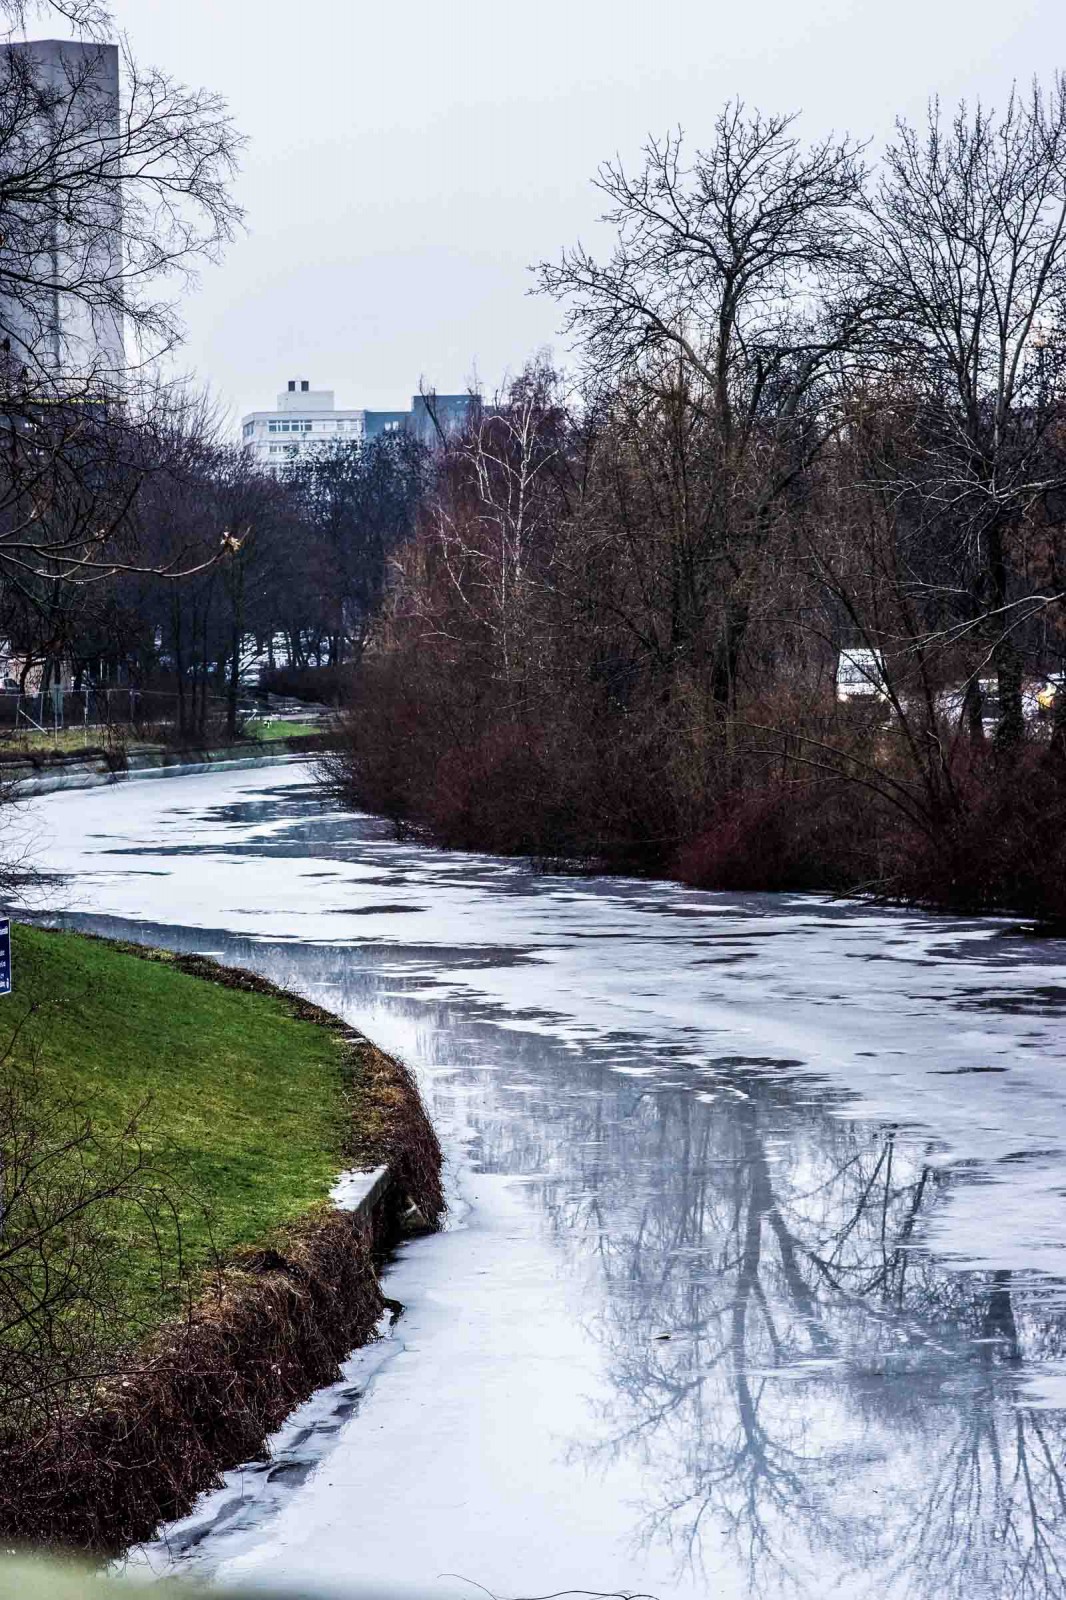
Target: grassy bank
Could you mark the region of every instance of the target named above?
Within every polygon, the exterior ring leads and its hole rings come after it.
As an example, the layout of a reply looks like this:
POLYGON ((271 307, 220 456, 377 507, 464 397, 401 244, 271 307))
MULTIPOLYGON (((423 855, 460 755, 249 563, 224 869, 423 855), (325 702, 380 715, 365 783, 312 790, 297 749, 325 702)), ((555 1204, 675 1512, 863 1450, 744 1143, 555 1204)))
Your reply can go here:
POLYGON ((0 1098, 0 1181, 3 1187, 4 1241, 0 1269, 0 1533, 13 1539, 112 1550, 149 1535, 160 1520, 182 1514, 222 1470, 254 1455, 295 1403, 336 1376, 338 1360, 370 1335, 383 1303, 374 1265, 406 1214, 432 1227, 440 1213, 439 1148, 405 1069, 332 1016, 250 975, 206 960, 17 925, 14 931, 15 995, 0 1001, 0 1041, 6 1050, 0 1098), (332 1181, 343 1166, 387 1167, 389 1184, 371 1214, 339 1212, 326 1202, 332 1181))
POLYGON ((266 742, 318 735, 327 731, 320 722, 304 721, 294 721, 268 718, 249 724, 247 732, 250 737, 266 742))
POLYGON ((121 1312, 108 1329, 116 1340, 168 1310, 174 1298, 215 1256, 259 1239, 326 1199, 331 1181, 342 1164, 350 1121, 340 1047, 330 1032, 295 1017, 280 999, 204 983, 163 959, 149 961, 101 941, 18 926, 14 930, 15 992, 0 1015, 0 1040, 15 1034, 10 1065, 30 1071, 49 1103, 90 1118, 100 1143, 119 1141, 133 1123, 151 1175, 167 1202, 148 1212, 137 1196, 110 1210, 114 1244, 109 1271, 121 1312))

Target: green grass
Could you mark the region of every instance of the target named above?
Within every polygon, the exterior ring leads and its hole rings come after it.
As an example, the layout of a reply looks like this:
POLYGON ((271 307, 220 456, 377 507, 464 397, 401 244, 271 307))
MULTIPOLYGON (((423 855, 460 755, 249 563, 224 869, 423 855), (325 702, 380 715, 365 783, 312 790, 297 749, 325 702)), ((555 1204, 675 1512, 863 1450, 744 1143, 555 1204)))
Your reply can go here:
MULTIPOLYGON (((71 752, 87 748, 105 748, 109 742, 108 729, 97 726, 73 726, 55 731, 41 731, 24 726, 14 730, 0 731, 0 753, 11 755, 23 753, 71 752)), ((250 721, 244 730, 247 737, 264 742, 269 742, 323 732, 322 723, 308 721, 289 721, 277 718, 250 721)), ((115 727, 114 741, 132 749, 159 742, 158 738, 139 737, 131 728, 115 727)), ((217 738, 216 743, 228 742, 217 738)))
MULTIPOLYGON (((182 1268, 179 1272, 178 1231, 168 1224, 161 1235, 166 1277, 171 1285, 194 1276, 219 1252, 260 1240, 324 1200, 343 1159, 342 1149, 350 1121, 340 1042, 326 1028, 292 1017, 278 998, 234 990, 184 974, 164 960, 149 961, 91 939, 18 925, 13 930, 14 995, 0 1000, 0 1043, 7 1044, 21 1018, 28 1018, 14 1046, 10 1065, 31 1068, 45 1095, 79 1103, 102 1135, 117 1138, 136 1109, 147 1101, 141 1135, 164 1177, 166 1192, 179 1203, 182 1268)), ((162 1314, 156 1246, 142 1210, 131 1206, 117 1215, 113 1268, 131 1328, 162 1314)))
POLYGON ((83 727, 78 725, 53 731, 49 730, 39 731, 24 725, 15 730, 8 730, 0 735, 0 747, 5 753, 26 751, 45 752, 53 749, 66 752, 90 747, 99 748, 108 745, 108 734, 106 728, 95 726, 83 727))
POLYGON ((282 740, 287 738, 312 734, 323 731, 320 724, 310 722, 288 721, 280 719, 266 719, 249 724, 247 730, 250 735, 264 741, 282 740))

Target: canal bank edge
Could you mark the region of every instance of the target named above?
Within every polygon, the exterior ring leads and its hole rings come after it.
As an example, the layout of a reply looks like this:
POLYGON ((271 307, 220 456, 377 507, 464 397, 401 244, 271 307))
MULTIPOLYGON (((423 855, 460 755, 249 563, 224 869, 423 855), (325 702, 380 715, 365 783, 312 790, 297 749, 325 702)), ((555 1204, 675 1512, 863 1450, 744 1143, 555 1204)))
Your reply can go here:
POLYGON ((0 1532, 11 1542, 112 1554, 151 1537, 161 1523, 186 1515, 201 1492, 220 1485, 222 1472, 263 1455, 268 1437, 296 1405, 339 1376, 340 1361, 371 1337, 385 1306, 377 1269, 387 1250, 407 1233, 437 1229, 444 1211, 440 1147, 408 1069, 330 1013, 246 971, 127 942, 101 940, 124 953, 170 965, 193 978, 281 1000, 294 1018, 327 1028, 340 1041, 352 1115, 344 1159, 367 1174, 363 1184, 352 1174, 334 1190, 336 1200, 283 1229, 266 1246, 241 1248, 228 1255, 216 1283, 180 1318, 169 1321, 137 1352, 127 1371, 98 1389, 91 1402, 38 1438, 0 1445, 0 1532))
POLYGON ((153 747, 115 752, 98 750, 15 760, 0 760, 0 782, 15 800, 66 790, 94 788, 138 778, 176 777, 219 770, 236 770, 262 766, 268 767, 311 757, 329 747, 328 735, 316 734, 266 742, 247 741, 236 745, 209 749, 153 747))

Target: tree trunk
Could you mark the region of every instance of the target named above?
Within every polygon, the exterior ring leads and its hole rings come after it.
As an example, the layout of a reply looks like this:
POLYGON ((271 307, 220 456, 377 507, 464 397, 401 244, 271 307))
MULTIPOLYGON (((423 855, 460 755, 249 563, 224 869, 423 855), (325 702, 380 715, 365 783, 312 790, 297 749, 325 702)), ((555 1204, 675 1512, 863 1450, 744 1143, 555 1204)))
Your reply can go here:
POLYGON ((181 607, 178 589, 175 587, 172 595, 171 620, 173 651, 177 690, 177 729, 180 742, 185 740, 188 732, 188 713, 186 699, 186 667, 183 648, 181 607))
POLYGON ((226 712, 226 733, 228 738, 235 739, 237 734, 239 690, 240 686, 240 658, 244 619, 244 570, 238 558, 233 571, 230 585, 231 615, 231 650, 226 712))
POLYGON ((975 676, 968 683, 965 691, 962 708, 962 716, 972 743, 976 746, 983 746, 985 742, 983 694, 975 676))
MULTIPOLYGON (((1010 750, 1022 741, 1025 731, 1022 691, 1022 663, 1012 635, 1004 631, 994 648, 993 657, 997 674, 999 697, 999 713, 995 737, 996 748, 1001 751, 1010 750)), ((1008 598, 1009 577, 1003 523, 997 520, 989 531, 988 544, 992 605, 1001 617, 1008 598)))
POLYGON ((995 739, 997 750, 1011 750, 1023 741, 1025 726, 1022 691, 1023 679, 1021 658, 1012 638, 1007 636, 1000 640, 995 653, 1000 704, 995 739))
POLYGON ((1052 729, 1048 757, 1049 761, 1066 771, 1066 682, 1057 687, 1052 706, 1052 729))

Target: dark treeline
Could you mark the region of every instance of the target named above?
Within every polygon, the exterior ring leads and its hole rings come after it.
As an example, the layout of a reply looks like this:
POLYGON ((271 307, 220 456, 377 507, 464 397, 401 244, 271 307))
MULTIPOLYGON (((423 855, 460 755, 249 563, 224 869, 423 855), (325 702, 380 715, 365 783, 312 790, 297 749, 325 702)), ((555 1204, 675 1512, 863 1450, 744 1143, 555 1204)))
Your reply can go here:
POLYGON ((203 402, 170 396, 135 420, 119 411, 72 419, 64 406, 20 432, 0 467, 0 629, 20 664, 22 686, 64 684, 86 692, 100 717, 108 694, 128 712, 130 693, 142 719, 180 742, 238 730, 240 706, 264 670, 281 688, 309 674, 314 697, 336 698, 340 677, 327 671, 358 660, 381 593, 388 553, 410 531, 424 471, 422 449, 405 435, 340 445, 278 478, 261 473, 239 447, 224 444, 203 402), (44 466, 41 439, 62 433, 44 466))
MULTIPOLYGON (((77 720, 149 724, 160 736, 186 742, 238 731, 242 698, 264 668, 291 685, 312 670, 315 693, 336 699, 342 665, 358 660, 381 596, 388 554, 411 530, 425 472, 422 449, 407 435, 337 447, 278 476, 264 474, 234 445, 206 399, 159 378, 158 358, 179 344, 183 332, 174 283, 186 288, 206 262, 215 261, 243 222, 230 185, 243 142, 218 94, 190 87, 104 43, 114 24, 104 0, 0 0, 0 630, 10 687, 40 696, 39 717, 53 688, 74 689, 77 720), (17 33, 36 17, 73 23, 77 38, 66 46, 20 44, 17 33)), ((3 724, 21 715, 22 698, 4 696, 3 724)))
POLYGON ((104 598, 119 614, 117 669, 142 687, 176 691, 176 728, 181 737, 204 737, 222 710, 227 734, 237 732, 239 701, 260 678, 280 689, 304 690, 312 698, 337 699, 343 679, 339 669, 358 660, 380 597, 389 553, 410 530, 423 474, 422 450, 407 437, 387 436, 379 440, 338 444, 278 479, 258 471, 238 447, 195 445, 182 473, 165 475, 146 487, 142 549, 153 556, 153 571, 117 584, 104 598), (178 581, 161 584, 154 568, 188 562, 192 540, 194 572, 178 581), (217 549, 222 529, 221 559, 208 559, 217 549))
POLYGON ((792 121, 727 107, 706 150, 688 153, 679 137, 649 145, 636 174, 611 163, 599 173, 616 244, 602 261, 580 248, 541 268, 541 287, 563 299, 582 369, 569 391, 541 359, 438 460, 364 658, 333 778, 346 794, 443 843, 675 875, 712 887, 861 889, 936 904, 1066 914, 1066 244, 1066 90, 1059 81, 990 115, 980 108, 906 127, 875 163, 848 139, 802 144, 792 121))

